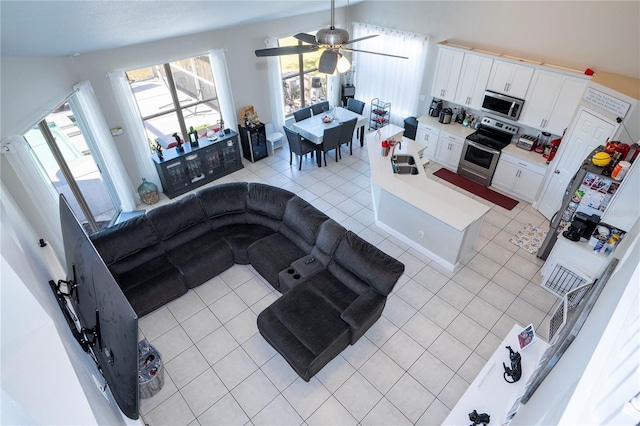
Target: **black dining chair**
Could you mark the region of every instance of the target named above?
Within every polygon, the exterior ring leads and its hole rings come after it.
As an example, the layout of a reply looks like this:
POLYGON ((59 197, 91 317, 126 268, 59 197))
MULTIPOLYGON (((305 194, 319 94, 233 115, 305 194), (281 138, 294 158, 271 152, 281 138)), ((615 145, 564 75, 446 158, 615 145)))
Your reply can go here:
POLYGON ((306 107, 293 112, 294 118, 296 122, 309 118, 312 116, 312 112, 310 107, 306 107))
POLYGON ((342 127, 342 131, 340 137, 340 145, 345 144, 349 145, 350 153, 352 156, 352 143, 353 135, 357 122, 357 118, 354 118, 341 123, 342 127))
POLYGON ((340 154, 340 144, 341 134, 345 125, 341 124, 340 125, 330 128, 324 130, 322 146, 321 148, 324 154, 324 163, 326 167, 326 158, 327 152, 336 149, 336 163, 340 154))
POLYGON ((357 100, 353 98, 348 98, 347 100, 347 104, 346 108, 351 111, 356 113, 360 115, 362 115, 365 105, 365 103, 361 101, 357 100))
POLYGON ((306 154, 311 153, 313 159, 313 153, 318 149, 317 145, 301 137, 300 134, 292 130, 285 126, 283 126, 284 131, 286 135, 288 141, 290 153, 290 166, 292 163, 293 152, 298 156, 299 166, 299 170, 301 170, 302 160, 302 156, 306 156, 306 154))
POLYGON ((324 112, 328 112, 329 108, 329 103, 328 101, 324 101, 311 105, 311 109, 314 115, 322 114, 324 112))

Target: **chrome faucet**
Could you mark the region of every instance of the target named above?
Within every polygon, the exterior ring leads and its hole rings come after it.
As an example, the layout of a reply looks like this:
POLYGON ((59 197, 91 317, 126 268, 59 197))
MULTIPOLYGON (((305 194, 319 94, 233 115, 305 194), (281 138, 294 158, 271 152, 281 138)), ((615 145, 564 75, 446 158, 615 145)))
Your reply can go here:
POLYGON ((397 146, 401 146, 401 141, 397 141, 393 144, 391 153, 391 157, 392 159, 395 153, 395 150, 397 146))

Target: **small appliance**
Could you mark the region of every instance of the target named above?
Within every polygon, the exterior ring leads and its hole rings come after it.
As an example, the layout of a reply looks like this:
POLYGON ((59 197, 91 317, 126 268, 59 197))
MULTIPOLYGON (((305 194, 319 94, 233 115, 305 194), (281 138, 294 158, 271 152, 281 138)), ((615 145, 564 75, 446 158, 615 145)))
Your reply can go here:
POLYGON ((579 241, 583 235, 586 225, 579 221, 573 221, 567 230, 563 232, 563 236, 568 239, 575 242, 579 241))
POLYGON ((442 100, 434 98, 433 97, 429 111, 429 116, 434 117, 439 117, 440 113, 442 109, 442 100))
POLYGON ((453 112, 451 108, 445 108, 440 111, 439 118, 439 122, 445 124, 450 124, 452 120, 453 112))
POLYGON ((525 101, 521 99, 487 90, 485 93, 481 109, 496 115, 512 120, 517 121, 521 112, 525 101))
POLYGON ((532 136, 528 135, 521 135, 518 139, 515 145, 519 148, 524 149, 528 151, 532 151, 536 145, 536 138, 532 136))
POLYGON ((580 222, 584 224, 584 229, 581 236, 582 238, 589 239, 593 233, 600 222, 600 216, 593 214, 587 214, 581 211, 576 211, 572 223, 580 222))

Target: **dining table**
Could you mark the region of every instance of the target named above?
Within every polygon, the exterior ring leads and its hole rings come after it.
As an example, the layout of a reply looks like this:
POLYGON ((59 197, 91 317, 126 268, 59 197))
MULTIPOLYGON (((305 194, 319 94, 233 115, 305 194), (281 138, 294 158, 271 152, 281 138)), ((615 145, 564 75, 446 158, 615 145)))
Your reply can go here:
MULTIPOLYGON (((342 107, 336 107, 326 112, 318 114, 292 124, 291 128, 303 137, 318 146, 318 161, 320 157, 321 145, 323 141, 324 130, 330 128, 337 126, 344 122, 355 118, 357 119, 356 126, 360 128, 360 146, 363 147, 364 137, 364 127, 367 121, 366 117, 342 107), (328 116, 332 119, 326 123, 323 119, 328 116)), ((320 166, 320 161, 317 162, 320 166)))

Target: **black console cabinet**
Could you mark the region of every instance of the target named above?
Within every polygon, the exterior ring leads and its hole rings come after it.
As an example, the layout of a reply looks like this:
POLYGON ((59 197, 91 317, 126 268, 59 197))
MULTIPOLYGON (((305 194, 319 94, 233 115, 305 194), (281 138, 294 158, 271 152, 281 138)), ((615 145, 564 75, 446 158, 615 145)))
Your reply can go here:
POLYGON ((233 172, 243 168, 238 140, 238 134, 232 131, 224 136, 217 136, 216 140, 212 141, 206 138, 199 138, 199 146, 191 147, 189 143, 183 144, 184 152, 180 153, 174 148, 163 151, 163 160, 160 160, 156 154, 151 155, 160 178, 165 193, 169 198, 173 198, 233 172))
POLYGON ((267 156, 267 145, 265 125, 261 123, 252 127, 244 127, 238 125, 244 157, 250 161, 253 162, 257 161, 267 156))

